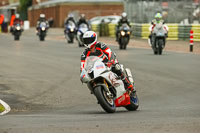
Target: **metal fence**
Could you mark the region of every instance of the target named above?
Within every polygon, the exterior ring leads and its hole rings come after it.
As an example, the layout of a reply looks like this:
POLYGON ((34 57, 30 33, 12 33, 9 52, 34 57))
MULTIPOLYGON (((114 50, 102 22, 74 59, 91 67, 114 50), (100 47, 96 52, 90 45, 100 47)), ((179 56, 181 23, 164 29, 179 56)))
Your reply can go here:
POLYGON ((179 23, 182 21, 186 20, 190 23, 194 23, 192 22, 197 21, 200 23, 200 16, 198 17, 197 18, 193 16, 195 9, 200 8, 200 0, 124 0, 124 8, 128 15, 128 18, 132 21, 130 22, 139 23, 149 23, 154 17, 154 16, 157 12, 161 12, 163 15, 164 20, 168 23, 179 23))

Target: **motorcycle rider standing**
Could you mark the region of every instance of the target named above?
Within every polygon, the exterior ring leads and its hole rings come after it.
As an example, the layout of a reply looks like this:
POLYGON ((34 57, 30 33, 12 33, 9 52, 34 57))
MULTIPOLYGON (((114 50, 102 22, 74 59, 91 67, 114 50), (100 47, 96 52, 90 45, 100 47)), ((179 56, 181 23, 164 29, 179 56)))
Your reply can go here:
POLYGON ((49 28, 49 24, 45 17, 45 14, 40 14, 40 16, 37 22, 37 24, 36 28, 37 34, 38 34, 40 26, 41 21, 42 22, 45 22, 47 26, 47 30, 49 28))
POLYGON ((116 40, 117 42, 119 38, 118 33, 119 35, 119 29, 123 24, 127 24, 131 29, 131 26, 127 18, 127 13, 125 12, 123 12, 121 16, 121 19, 120 19, 116 28, 116 40))
MULTIPOLYGON (((165 23, 163 19, 162 18, 162 14, 160 13, 156 13, 155 17, 156 18, 152 20, 151 25, 149 28, 150 33, 149 38, 149 43, 152 47, 152 33, 157 24, 161 24, 164 25, 164 29, 166 30, 167 34, 169 29, 168 27, 165 23)), ((167 38, 167 35, 166 36, 167 38)))
POLYGON ((82 54, 81 57, 81 73, 84 67, 86 58, 89 56, 97 56, 101 58, 103 58, 103 62, 109 67, 111 67, 112 72, 116 73, 122 80, 125 86, 125 89, 130 92, 136 92, 134 85, 133 86, 125 75, 121 68, 121 66, 118 61, 117 62, 116 56, 106 44, 101 42, 97 42, 97 34, 95 32, 91 31, 88 31, 84 33, 83 38, 84 45, 86 48, 82 54))

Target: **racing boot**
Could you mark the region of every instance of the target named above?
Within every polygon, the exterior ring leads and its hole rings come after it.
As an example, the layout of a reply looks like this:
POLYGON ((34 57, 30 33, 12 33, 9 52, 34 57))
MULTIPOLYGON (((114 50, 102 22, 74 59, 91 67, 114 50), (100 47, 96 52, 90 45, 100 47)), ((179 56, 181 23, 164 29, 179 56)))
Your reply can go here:
POLYGON ((126 90, 133 91, 134 89, 133 85, 131 84, 127 77, 123 78, 125 79, 122 79, 123 82, 126 90))

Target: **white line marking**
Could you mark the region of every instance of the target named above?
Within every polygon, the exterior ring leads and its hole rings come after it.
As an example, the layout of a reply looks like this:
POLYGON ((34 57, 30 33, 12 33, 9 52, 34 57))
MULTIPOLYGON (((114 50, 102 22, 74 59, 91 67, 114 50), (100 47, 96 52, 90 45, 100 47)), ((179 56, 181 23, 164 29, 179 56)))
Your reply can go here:
POLYGON ((0 104, 4 106, 5 110, 6 111, 1 112, 0 115, 4 115, 10 111, 11 109, 9 105, 0 99, 0 104))

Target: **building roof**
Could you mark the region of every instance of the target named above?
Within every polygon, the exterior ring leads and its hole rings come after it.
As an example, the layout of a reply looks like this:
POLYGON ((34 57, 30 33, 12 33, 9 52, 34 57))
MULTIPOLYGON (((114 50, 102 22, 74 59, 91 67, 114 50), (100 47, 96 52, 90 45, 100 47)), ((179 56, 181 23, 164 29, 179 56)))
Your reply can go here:
POLYGON ((82 2, 89 3, 93 2, 91 3, 100 3, 104 2, 102 3, 109 2, 121 2, 124 0, 48 0, 50 1, 43 2, 38 5, 43 6, 45 6, 58 4, 67 3, 77 3, 82 2))
POLYGON ((29 8, 30 9, 34 9, 32 8, 36 9, 41 7, 45 7, 54 6, 59 4, 70 3, 121 3, 125 0, 47 0, 49 1, 42 2, 37 5, 35 5, 29 8))
POLYGON ((13 3, 5 6, 0 7, 0 9, 15 9, 19 6, 19 2, 15 2, 17 3, 13 3))

